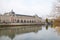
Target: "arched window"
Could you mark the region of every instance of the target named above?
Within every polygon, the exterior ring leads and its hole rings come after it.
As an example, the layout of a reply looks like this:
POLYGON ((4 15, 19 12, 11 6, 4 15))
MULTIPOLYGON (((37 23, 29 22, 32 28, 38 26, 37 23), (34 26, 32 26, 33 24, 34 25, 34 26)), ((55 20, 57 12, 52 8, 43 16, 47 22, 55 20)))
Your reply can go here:
POLYGON ((26 23, 26 20, 24 20, 24 23, 26 23))
POLYGON ((29 23, 28 19, 27 22, 28 23, 29 23))
POLYGON ((21 20, 21 23, 23 23, 23 20, 21 20))
POLYGON ((33 24, 33 19, 32 22, 33 24))
POLYGON ((19 20, 17 20, 17 23, 19 23, 19 20))
POLYGON ((31 24, 31 19, 30 22, 31 24))

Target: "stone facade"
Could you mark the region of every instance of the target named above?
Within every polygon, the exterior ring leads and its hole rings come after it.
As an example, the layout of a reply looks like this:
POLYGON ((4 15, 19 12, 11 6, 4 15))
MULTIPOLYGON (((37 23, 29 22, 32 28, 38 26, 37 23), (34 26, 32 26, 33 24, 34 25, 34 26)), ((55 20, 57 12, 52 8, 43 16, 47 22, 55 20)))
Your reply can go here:
POLYGON ((15 14, 15 12, 13 12, 13 9, 11 12, 5 13, 2 15, 0 15, 0 23, 40 23, 41 22, 41 18, 36 15, 34 16, 25 15, 15 14))

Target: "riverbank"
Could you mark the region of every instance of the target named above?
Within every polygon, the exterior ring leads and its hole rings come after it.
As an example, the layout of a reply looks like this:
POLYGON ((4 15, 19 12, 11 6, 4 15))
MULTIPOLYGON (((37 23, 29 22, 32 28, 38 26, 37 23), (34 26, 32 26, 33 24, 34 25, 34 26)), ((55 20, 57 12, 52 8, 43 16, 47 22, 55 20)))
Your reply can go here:
POLYGON ((8 26, 12 27, 10 26, 29 26, 32 25, 30 26, 37 25, 43 25, 45 24, 37 23, 6 23, 8 24, 3 23, 5 24, 0 24, 1 27, 5 26, 9 27, 8 26))

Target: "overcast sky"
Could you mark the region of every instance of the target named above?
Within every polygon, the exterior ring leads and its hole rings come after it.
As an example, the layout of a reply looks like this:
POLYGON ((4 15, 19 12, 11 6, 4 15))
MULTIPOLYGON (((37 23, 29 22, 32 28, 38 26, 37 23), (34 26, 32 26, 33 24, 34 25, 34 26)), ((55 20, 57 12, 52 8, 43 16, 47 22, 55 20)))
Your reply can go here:
POLYGON ((43 16, 44 17, 50 13, 54 2, 56 0, 0 0, 0 13, 3 14, 3 13, 11 11, 13 8, 13 10, 16 14, 20 14, 31 15, 37 14, 39 16, 43 16))

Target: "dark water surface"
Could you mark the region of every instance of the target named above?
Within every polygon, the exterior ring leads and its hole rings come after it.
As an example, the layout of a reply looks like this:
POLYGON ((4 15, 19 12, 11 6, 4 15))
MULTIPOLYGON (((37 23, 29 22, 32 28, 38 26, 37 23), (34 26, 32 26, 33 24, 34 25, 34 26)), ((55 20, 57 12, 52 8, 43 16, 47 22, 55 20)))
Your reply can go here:
POLYGON ((58 26, 54 27, 48 26, 14 26, 16 27, 12 27, 0 28, 0 40, 60 40, 60 27, 58 26))

